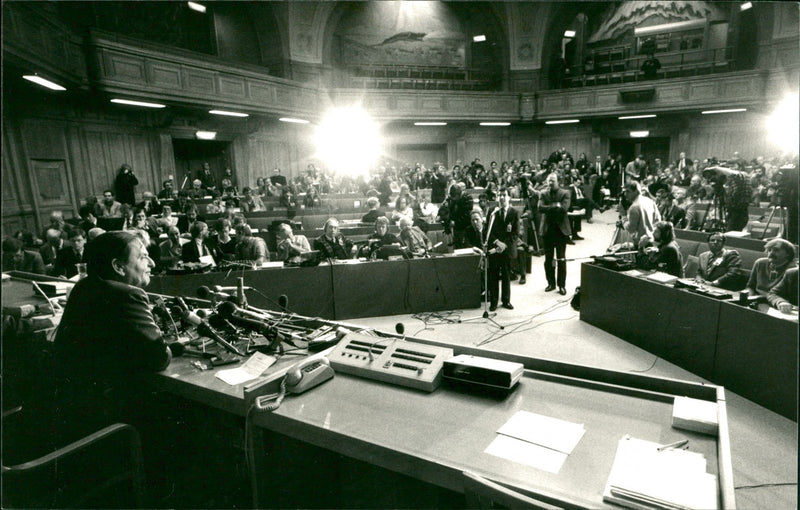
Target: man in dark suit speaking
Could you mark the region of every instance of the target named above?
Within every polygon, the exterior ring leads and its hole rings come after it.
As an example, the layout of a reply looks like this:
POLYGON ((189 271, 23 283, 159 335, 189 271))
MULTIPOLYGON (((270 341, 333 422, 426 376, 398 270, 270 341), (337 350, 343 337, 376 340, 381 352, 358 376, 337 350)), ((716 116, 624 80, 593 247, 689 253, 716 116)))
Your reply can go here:
POLYGON ((541 219, 539 231, 540 236, 543 240, 545 253, 545 272, 548 284, 545 290, 547 292, 554 290, 557 284, 559 294, 566 295, 566 256, 566 246, 571 236, 570 222, 567 213, 570 207, 570 192, 559 187, 557 174, 551 173, 547 178, 549 189, 540 193, 539 210, 541 214, 541 219))
POLYGON ((151 271, 154 265, 141 238, 135 234, 124 231, 102 233, 87 248, 86 259, 88 276, 75 285, 70 295, 54 342, 59 378, 57 402, 62 432, 74 439, 117 421, 131 423, 138 427, 142 421, 141 397, 138 393, 144 385, 135 379, 138 374, 162 370, 170 363, 171 354, 152 315, 147 294, 143 289, 149 284, 151 271))
POLYGON ((516 248, 516 243, 519 227, 519 213, 511 206, 507 189, 501 189, 497 195, 499 206, 491 210, 487 217, 488 263, 488 288, 490 303, 490 310, 496 310, 499 296, 505 309, 513 309, 510 299, 510 261, 517 257, 516 248), (502 295, 498 296, 498 288, 502 280, 502 295))

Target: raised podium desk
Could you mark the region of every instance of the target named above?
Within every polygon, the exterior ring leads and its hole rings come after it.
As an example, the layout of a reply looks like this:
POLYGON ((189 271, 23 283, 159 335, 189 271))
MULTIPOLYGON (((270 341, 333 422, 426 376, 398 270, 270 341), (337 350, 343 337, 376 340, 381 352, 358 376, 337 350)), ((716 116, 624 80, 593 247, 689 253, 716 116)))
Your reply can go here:
POLYGON ((282 294, 289 298, 289 309, 301 315, 336 320, 435 311, 478 308, 480 304, 480 287, 481 275, 478 271, 479 257, 475 255, 441 255, 432 257, 390 261, 377 261, 324 264, 314 267, 272 268, 257 270, 239 270, 181 275, 154 275, 146 290, 153 293, 195 297, 199 286, 235 286, 238 277, 244 277, 244 285, 253 287, 267 297, 252 291, 247 292, 248 303, 259 308, 278 310, 277 301, 282 294))
POLYGON ((798 322, 779 318, 735 304, 729 300, 720 300, 607 269, 586 262, 581 269, 581 320, 610 333, 714 383, 724 387, 790 419, 797 421, 798 341, 798 322))

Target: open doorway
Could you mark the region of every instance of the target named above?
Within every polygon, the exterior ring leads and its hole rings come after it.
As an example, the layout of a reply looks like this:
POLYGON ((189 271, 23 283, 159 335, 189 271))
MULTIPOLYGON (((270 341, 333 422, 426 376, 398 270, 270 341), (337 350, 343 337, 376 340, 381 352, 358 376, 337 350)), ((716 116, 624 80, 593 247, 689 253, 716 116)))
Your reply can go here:
POLYGON ((651 169, 655 167, 654 163, 657 158, 661 160, 663 169, 669 164, 670 137, 649 137, 647 138, 620 138, 610 139, 609 143, 610 153, 619 154, 621 163, 624 167, 629 162, 633 160, 638 154, 642 154, 651 169))
POLYGON ((223 141, 213 141, 186 139, 173 139, 173 145, 176 173, 175 177, 176 181, 175 185, 176 189, 187 189, 191 187, 191 181, 199 176, 203 163, 207 162, 217 182, 221 180, 226 167, 231 167, 235 179, 236 171, 232 166, 229 148, 231 142, 223 141))

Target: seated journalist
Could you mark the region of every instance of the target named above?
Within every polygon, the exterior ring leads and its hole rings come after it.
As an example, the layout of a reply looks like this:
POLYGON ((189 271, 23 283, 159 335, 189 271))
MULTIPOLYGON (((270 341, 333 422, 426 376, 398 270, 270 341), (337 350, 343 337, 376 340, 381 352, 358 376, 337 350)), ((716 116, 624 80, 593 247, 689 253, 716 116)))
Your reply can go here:
POLYGON ((742 264, 740 254, 735 250, 724 249, 724 245, 726 238, 722 233, 711 233, 708 238, 709 251, 701 253, 698 258, 698 263, 697 278, 714 286, 730 290, 739 290, 737 282, 740 278, 738 272, 742 264))
POLYGON ((45 275, 45 265, 39 252, 25 250, 22 241, 13 237, 9 237, 4 240, 2 244, 2 271, 21 271, 29 273, 45 275))
POLYGON ((323 229, 323 234, 314 241, 313 246, 314 250, 320 251, 322 258, 330 259, 348 259, 352 257, 353 243, 345 238, 339 231, 339 221, 335 218, 329 218, 325 223, 323 229))
POLYGON ((665 221, 659 221, 654 226, 653 236, 654 246, 648 246, 643 249, 644 259, 642 265, 680 278, 684 276, 682 257, 679 247, 675 239, 673 226, 671 222, 665 221))
POLYGON ((780 238, 775 238, 766 243, 765 248, 767 256, 756 260, 751 271, 747 286, 746 288, 754 295, 758 294, 764 296, 781 280, 784 274, 789 268, 794 267, 794 259, 796 254, 794 246, 787 240, 780 238))
POLYGON ((385 217, 378 217, 375 222, 375 230, 369 237, 366 245, 361 248, 359 252, 359 257, 370 257, 378 251, 381 247, 394 244, 401 244, 400 238, 388 232, 389 226, 389 219, 385 217))
POLYGON ((413 219, 407 216, 402 216, 399 220, 400 233, 399 237, 401 242, 409 251, 414 257, 424 257, 432 248, 432 244, 428 237, 420 228, 413 225, 413 219))
POLYGON ((164 370, 171 361, 171 355, 153 318, 147 293, 143 290, 149 283, 151 270, 155 266, 140 236, 130 232, 115 231, 102 234, 86 246, 87 277, 76 283, 70 295, 54 341, 58 381, 56 401, 59 431, 71 438, 79 437, 109 424, 119 421, 141 426, 143 385, 135 380, 140 374, 164 370))
POLYGON ((789 269, 785 272, 783 278, 768 292, 767 299, 770 305, 783 313, 790 313, 793 307, 798 307, 798 268, 794 267, 789 269))
POLYGON ((277 259, 284 261, 290 260, 298 255, 311 251, 310 245, 308 239, 303 235, 295 235, 290 225, 286 223, 282 223, 278 226, 277 233, 277 259))
POLYGON ((382 212, 378 210, 379 204, 379 200, 375 197, 369 197, 366 202, 369 209, 369 211, 361 218, 361 222, 369 224, 374 223, 377 218, 385 216, 382 212))
POLYGON ((270 257, 265 240, 260 237, 254 236, 252 230, 248 224, 238 224, 236 227, 236 236, 237 240, 236 249, 236 259, 240 261, 249 261, 259 265, 269 261, 270 257))

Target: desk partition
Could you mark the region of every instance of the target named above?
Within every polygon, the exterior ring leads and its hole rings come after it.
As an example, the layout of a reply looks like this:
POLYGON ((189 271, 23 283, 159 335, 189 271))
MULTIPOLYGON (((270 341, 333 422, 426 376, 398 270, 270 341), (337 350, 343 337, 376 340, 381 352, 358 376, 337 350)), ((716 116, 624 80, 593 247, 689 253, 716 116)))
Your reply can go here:
POLYGON ((729 301, 719 300, 610 270, 591 264, 583 264, 581 274, 581 320, 600 328, 716 384, 720 384, 753 401, 792 420, 797 421, 797 390, 798 322, 772 317, 765 313, 742 307, 729 301))
POLYGON ((455 256, 448 255, 424 259, 382 261, 324 264, 315 267, 275 268, 256 270, 241 270, 181 275, 154 275, 146 290, 153 293, 195 297, 199 286, 235 286, 238 277, 243 277, 246 285, 259 290, 261 294, 251 290, 246 293, 250 305, 278 311, 277 301, 282 294, 289 297, 289 310, 302 315, 330 319, 345 319, 374 316, 393 315, 429 311, 478 308, 480 304, 480 275, 477 270, 480 257, 475 255, 455 256))

